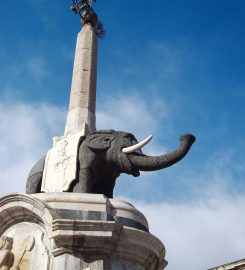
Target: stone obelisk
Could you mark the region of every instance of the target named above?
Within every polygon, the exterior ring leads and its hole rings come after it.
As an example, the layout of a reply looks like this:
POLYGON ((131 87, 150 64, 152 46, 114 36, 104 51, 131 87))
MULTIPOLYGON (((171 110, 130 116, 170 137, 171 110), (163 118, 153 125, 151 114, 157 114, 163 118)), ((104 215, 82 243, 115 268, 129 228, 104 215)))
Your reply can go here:
POLYGON ((98 38, 94 28, 94 26, 97 21, 97 15, 86 9, 85 15, 82 16, 82 20, 84 25, 77 38, 74 62, 73 74, 71 88, 69 109, 67 119, 64 136, 54 138, 53 148, 49 150, 45 162, 45 164, 42 185, 42 192, 59 192, 68 191, 71 184, 76 177, 77 155, 77 150, 79 142, 81 138, 96 130, 96 118, 95 114, 96 104, 96 91, 97 69, 98 38))
POLYGON ((84 130, 85 135, 87 135, 86 132, 92 132, 96 130, 95 123, 96 91, 97 69, 97 53, 98 45, 97 36, 91 24, 85 24, 81 31, 78 35, 75 56, 72 82, 71 89, 70 102, 66 125, 65 130, 65 135, 79 131, 84 130))

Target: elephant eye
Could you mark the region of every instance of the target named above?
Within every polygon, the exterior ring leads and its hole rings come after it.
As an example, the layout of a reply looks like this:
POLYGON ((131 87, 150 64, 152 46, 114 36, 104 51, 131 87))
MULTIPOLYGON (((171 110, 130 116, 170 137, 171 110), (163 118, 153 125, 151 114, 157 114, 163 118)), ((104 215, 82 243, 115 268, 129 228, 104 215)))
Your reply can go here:
POLYGON ((103 138, 102 142, 105 143, 107 143, 111 141, 113 139, 109 137, 105 137, 107 138, 103 138))

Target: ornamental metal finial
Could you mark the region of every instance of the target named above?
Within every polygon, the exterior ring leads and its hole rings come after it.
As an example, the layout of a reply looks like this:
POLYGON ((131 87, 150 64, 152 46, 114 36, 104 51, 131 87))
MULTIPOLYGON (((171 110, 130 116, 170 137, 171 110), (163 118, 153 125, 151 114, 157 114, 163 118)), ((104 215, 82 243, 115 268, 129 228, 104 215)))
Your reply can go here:
POLYGON ((105 35, 105 31, 102 23, 100 22, 96 13, 92 7, 93 2, 96 2, 96 0, 72 0, 73 4, 71 7, 71 10, 77 14, 80 15, 83 25, 87 24, 91 24, 93 27, 98 37, 102 37, 105 35))

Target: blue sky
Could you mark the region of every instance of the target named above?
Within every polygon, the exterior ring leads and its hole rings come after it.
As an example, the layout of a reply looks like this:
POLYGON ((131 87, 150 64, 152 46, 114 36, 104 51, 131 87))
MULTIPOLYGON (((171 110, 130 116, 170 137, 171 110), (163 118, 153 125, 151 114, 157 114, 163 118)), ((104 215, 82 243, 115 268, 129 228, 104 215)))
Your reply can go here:
MULTIPOLYGON (((160 172, 145 173, 139 178, 123 176, 118 180, 115 196, 132 201, 148 218, 153 231, 166 244, 169 270, 177 270, 184 263, 184 269, 204 269, 233 260, 241 259, 244 253, 245 218, 241 217, 245 209, 245 159, 244 155, 245 75, 245 2, 241 0, 231 1, 225 0, 126 1, 98 0, 95 8, 104 24, 107 33, 105 39, 100 40, 99 47, 97 102, 97 128, 111 128, 133 132, 139 140, 150 134, 154 134, 154 141, 144 152, 151 154, 158 154, 175 149, 178 145, 178 137, 184 133, 192 133, 197 137, 197 141, 186 158, 175 166, 160 172), (200 252, 203 256, 194 262, 192 256, 193 252, 200 252), (225 244, 229 252, 221 251, 225 244), (202 242, 202 247, 197 248, 202 242)), ((1 195, 12 192, 23 192, 27 174, 32 165, 40 157, 51 147, 52 137, 63 134, 69 97, 76 36, 81 28, 78 17, 69 11, 70 0, 23 0, 1 3, 0 15, 0 112, 2 116, 0 122, 0 129, 2 157, 1 195)))

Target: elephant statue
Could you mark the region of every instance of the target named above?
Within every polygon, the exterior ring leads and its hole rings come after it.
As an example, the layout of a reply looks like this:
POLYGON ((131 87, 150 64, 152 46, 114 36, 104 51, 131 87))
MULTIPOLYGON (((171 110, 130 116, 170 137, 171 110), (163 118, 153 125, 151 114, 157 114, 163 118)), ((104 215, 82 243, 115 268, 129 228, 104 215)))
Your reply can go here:
MULTIPOLYGON (((113 198, 113 191, 117 177, 122 173, 130 174, 137 178, 140 174, 140 171, 151 171, 163 169, 176 163, 182 159, 188 152, 190 148, 195 141, 195 137, 190 134, 185 134, 180 137, 180 146, 177 150, 167 154, 159 156, 148 156, 143 154, 141 148, 151 140, 152 136, 139 143, 133 135, 126 132, 111 130, 101 130, 91 133, 86 137, 82 137, 78 146, 77 177, 70 186, 68 192, 83 193, 88 193, 103 194, 109 198, 113 198)), ((28 177, 26 191, 29 194, 37 193, 41 192, 41 186, 45 160, 45 156, 33 167, 28 177)))

